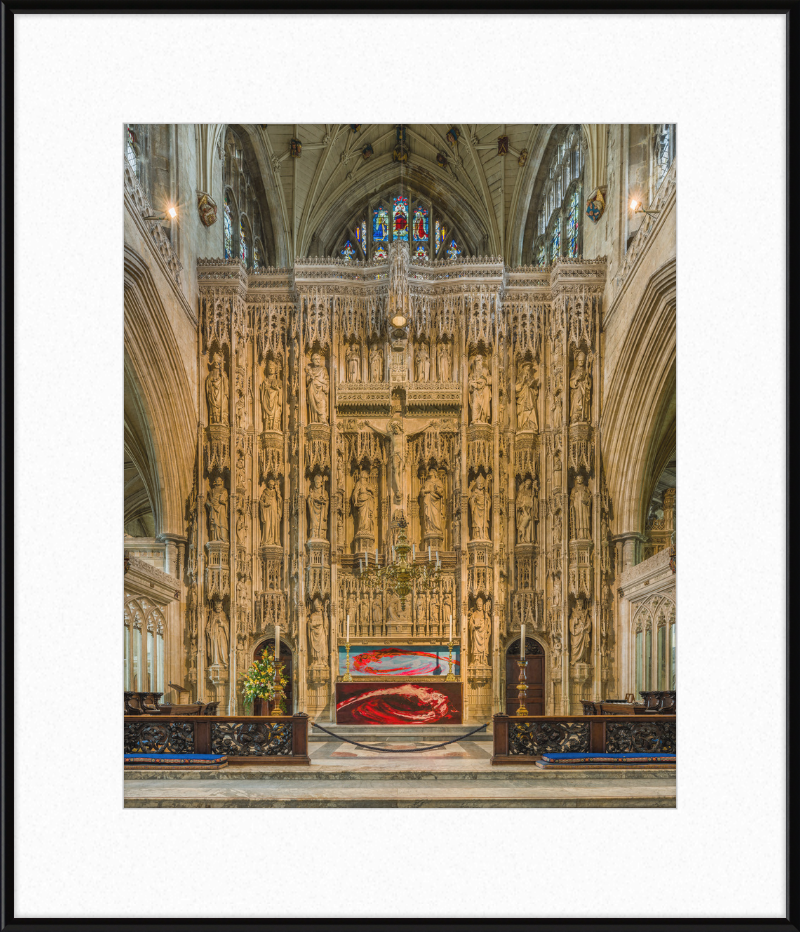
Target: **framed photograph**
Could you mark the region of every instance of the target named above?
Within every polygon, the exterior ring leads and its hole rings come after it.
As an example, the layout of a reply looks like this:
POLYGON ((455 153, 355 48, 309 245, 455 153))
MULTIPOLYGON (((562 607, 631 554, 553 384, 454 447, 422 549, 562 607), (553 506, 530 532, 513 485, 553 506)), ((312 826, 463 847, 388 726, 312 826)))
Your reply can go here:
POLYGON ((792 3, 773 10, 501 11, 186 11, 5 9, 4 214, 7 379, 13 375, 13 542, 14 568, 4 574, 6 854, 14 872, 4 890, 2 928, 94 921, 206 926, 382 921, 590 926, 607 920, 651 926, 797 923, 787 904, 787 763, 796 738, 787 728, 785 380, 788 26, 792 3), (425 845, 387 858, 385 842, 423 831, 425 845), (636 874, 657 858, 662 898, 636 874), (266 849, 268 884, 248 882, 266 849), (519 851, 540 842, 521 874, 519 851), (131 864, 158 866, 134 880, 131 864))

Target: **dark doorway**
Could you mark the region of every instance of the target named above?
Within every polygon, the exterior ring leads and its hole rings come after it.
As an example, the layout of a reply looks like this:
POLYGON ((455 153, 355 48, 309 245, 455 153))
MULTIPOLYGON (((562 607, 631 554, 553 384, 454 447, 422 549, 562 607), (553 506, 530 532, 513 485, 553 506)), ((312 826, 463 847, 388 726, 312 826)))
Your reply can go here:
MULTIPOLYGON (((541 646, 536 640, 526 637, 525 646, 527 693, 525 705, 530 715, 544 715, 544 652, 541 646)), ((506 655, 506 714, 511 715, 515 714, 520 704, 517 687, 519 680, 520 639, 518 638, 509 645, 506 655)))
MULTIPOLYGON (((293 687, 293 672, 292 653, 290 648, 281 640, 280 647, 280 660, 284 665, 285 674, 288 680, 285 692, 285 701, 287 714, 293 714, 293 702, 294 698, 293 687)), ((268 638, 258 644, 254 651, 253 656, 254 661, 260 659, 267 647, 274 647, 274 638, 268 638)))

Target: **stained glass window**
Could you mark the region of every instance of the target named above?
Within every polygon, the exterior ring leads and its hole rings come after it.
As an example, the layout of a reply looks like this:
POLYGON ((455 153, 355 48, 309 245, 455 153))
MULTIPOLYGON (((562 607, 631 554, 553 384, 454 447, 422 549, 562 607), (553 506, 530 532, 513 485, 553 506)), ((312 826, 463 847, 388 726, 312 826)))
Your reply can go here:
POLYGON ((415 260, 422 261, 426 261, 428 256, 427 251, 427 247, 423 244, 419 244, 415 246, 413 256, 415 260))
POLYGON ((345 261, 350 261, 356 258, 356 251, 350 240, 348 239, 340 253, 345 261))
POLYGON ((138 174, 138 165, 135 144, 135 133, 127 126, 126 157, 129 165, 134 174, 138 174))
POLYGON ((413 222, 413 240, 416 242, 427 242, 429 238, 429 219, 427 209, 420 205, 415 208, 413 222))
POLYGON ((536 265, 543 267, 547 264, 546 261, 546 252, 544 243, 542 243, 539 248, 537 255, 536 261, 536 265))
POLYGON ((553 230, 550 242, 550 260, 551 264, 560 254, 560 232, 561 234, 560 225, 560 220, 557 221, 553 230))
POLYGON ((393 218, 393 240, 408 240, 408 199, 404 197, 400 196, 394 199, 393 218))
POLYGON ((224 214, 224 255, 226 260, 233 259, 233 227, 229 197, 226 191, 225 197, 224 214))
POLYGON ((378 259, 386 259, 388 256, 388 252, 385 243, 379 243, 374 245, 373 258, 378 259))
POLYGON ((661 124, 657 126, 655 142, 655 153, 657 173, 656 187, 660 186, 673 160, 675 153, 675 125, 671 124, 661 124))
POLYGON ((367 255, 366 232, 366 221, 362 221, 360 225, 357 226, 356 231, 356 238, 365 256, 367 255))
POLYGON ((240 217, 239 229, 240 241, 240 258, 243 264, 247 267, 248 259, 248 247, 246 231, 244 221, 244 219, 240 217))
POLYGON ((567 218, 567 245, 569 257, 578 258, 580 205, 580 189, 576 187, 570 199, 569 210, 567 218))
POLYGON ((373 242, 388 242, 389 222, 388 211, 385 207, 381 206, 375 209, 373 217, 373 242))
POLYGON ((441 244, 445 241, 447 233, 446 227, 437 220, 435 221, 435 252, 438 254, 441 244))
POLYGON ((447 257, 452 261, 458 258, 461 254, 461 250, 454 239, 453 239, 448 247, 446 251, 447 257))
POLYGON ((260 259, 260 242, 257 238, 254 243, 253 250, 253 272, 259 271, 261 262, 260 259))

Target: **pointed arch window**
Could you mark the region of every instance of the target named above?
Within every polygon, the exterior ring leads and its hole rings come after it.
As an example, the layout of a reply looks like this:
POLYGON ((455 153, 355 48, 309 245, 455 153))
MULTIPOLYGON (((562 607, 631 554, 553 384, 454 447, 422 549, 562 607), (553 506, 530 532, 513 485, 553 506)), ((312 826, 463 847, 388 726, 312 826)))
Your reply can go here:
POLYGON ((580 187, 576 186, 570 198, 567 219, 567 255, 572 258, 577 258, 579 254, 580 212, 580 187))
POLYGON ((366 221, 362 220, 360 224, 356 228, 356 239, 361 249, 364 256, 366 257, 367 253, 367 247, 366 240, 367 238, 366 221))
POLYGON ((226 191, 225 196, 223 226, 224 228, 224 257, 227 261, 233 258, 233 225, 229 193, 226 191))
POLYGON ((408 199, 403 196, 399 196, 394 199, 393 214, 393 239, 397 240, 408 241, 408 199))
POLYGON ((136 137, 134 132, 130 127, 126 127, 126 158, 130 167, 134 174, 138 176, 139 170, 136 146, 136 137))
POLYGON ((461 254, 462 250, 458 245, 455 239, 452 239, 450 244, 447 248, 446 253, 448 259, 452 261, 458 258, 461 254))
POLYGON ((381 205, 375 209, 373 217, 373 243, 385 243, 388 241, 389 229, 389 218, 387 208, 381 205))
POLYGON ((258 238, 254 240, 253 249, 253 271, 256 272, 260 271, 261 267, 261 261, 262 251, 260 241, 258 238))
POLYGON ((355 247, 352 244, 350 240, 347 240, 344 247, 341 251, 342 258, 346 261, 350 261, 355 260, 357 256, 355 247))
POLYGON ((675 124, 657 124, 655 134, 655 139, 656 189, 660 186, 670 167, 675 156, 676 142, 675 124))
POLYGON ((239 228, 240 246, 240 260, 247 268, 249 255, 248 254, 249 250, 248 245, 248 240, 244 217, 243 214, 240 218, 239 228))
POLYGON ((552 264, 559 255, 560 257, 561 236, 560 219, 555 225, 551 234, 549 254, 550 256, 550 263, 552 264))
POLYGON ((446 240, 447 232, 445 225, 438 220, 435 221, 435 251, 437 255, 443 242, 446 240))
POLYGON ((563 138, 554 151, 535 216, 537 221, 531 246, 531 253, 537 265, 543 265, 562 255, 579 258, 581 254, 582 213, 580 209, 584 156, 581 131, 578 126, 565 128, 563 138), (541 261, 543 249, 547 261, 541 261))

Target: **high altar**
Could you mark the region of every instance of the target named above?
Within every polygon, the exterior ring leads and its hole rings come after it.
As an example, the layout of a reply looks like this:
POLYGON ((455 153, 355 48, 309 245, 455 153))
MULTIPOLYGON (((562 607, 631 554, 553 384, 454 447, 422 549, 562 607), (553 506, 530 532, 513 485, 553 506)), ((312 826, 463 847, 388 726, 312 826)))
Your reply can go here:
POLYGON ((189 677, 196 695, 215 700, 231 713, 243 710, 238 685, 259 644, 280 624, 282 640, 292 653, 294 709, 333 722, 344 695, 340 662, 348 614, 352 641, 365 649, 447 650, 450 616, 459 658, 456 684, 409 672, 375 678, 375 684, 449 687, 464 721, 482 721, 505 709, 507 654, 518 650, 521 622, 542 655, 544 713, 581 712, 581 700, 613 693, 616 673, 613 659, 609 511, 599 440, 600 309, 606 262, 559 259, 551 267, 506 269, 500 260, 487 257, 415 264, 405 242, 391 244, 388 259, 364 263, 302 258, 292 268, 248 273, 237 261, 198 261, 201 314, 198 365, 201 374, 195 488, 189 507, 189 677), (443 577, 434 592, 412 591, 404 608, 393 592, 364 585, 358 561, 391 561, 399 527, 405 521, 418 561, 438 553, 443 577))

